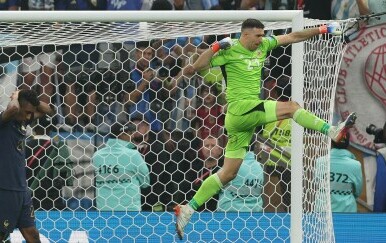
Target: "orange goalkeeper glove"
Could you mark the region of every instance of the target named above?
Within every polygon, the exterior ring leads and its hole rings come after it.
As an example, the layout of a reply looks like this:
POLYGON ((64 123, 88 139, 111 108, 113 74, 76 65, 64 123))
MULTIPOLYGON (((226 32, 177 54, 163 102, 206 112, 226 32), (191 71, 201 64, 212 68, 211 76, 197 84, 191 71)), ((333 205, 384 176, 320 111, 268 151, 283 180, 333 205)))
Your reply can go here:
POLYGON ((333 23, 328 23, 330 24, 320 26, 319 29, 320 34, 325 34, 338 35, 342 34, 341 27, 339 23, 337 22, 331 22, 333 23))
POLYGON ((214 53, 218 52, 221 49, 226 49, 233 45, 233 42, 231 38, 229 37, 227 37, 219 41, 214 43, 215 44, 212 44, 211 48, 214 53))

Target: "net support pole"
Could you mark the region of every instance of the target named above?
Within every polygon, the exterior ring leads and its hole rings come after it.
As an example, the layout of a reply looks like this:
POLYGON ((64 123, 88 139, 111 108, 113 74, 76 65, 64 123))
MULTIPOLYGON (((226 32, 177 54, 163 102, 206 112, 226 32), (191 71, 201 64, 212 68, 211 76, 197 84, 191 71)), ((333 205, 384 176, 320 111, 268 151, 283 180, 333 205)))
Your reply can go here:
MULTIPOLYGON (((303 189, 303 133, 305 129, 292 120, 291 147, 291 217, 290 221, 291 225, 290 230, 290 236, 291 242, 302 242, 303 238, 302 218, 303 206, 303 201, 302 197, 303 189)), ((292 100, 296 102, 303 107, 304 102, 303 95, 304 78, 303 75, 303 58, 304 46, 303 42, 292 44, 292 100)), ((294 16, 292 20, 292 31, 298 31, 304 28, 303 14, 299 13, 294 16)))

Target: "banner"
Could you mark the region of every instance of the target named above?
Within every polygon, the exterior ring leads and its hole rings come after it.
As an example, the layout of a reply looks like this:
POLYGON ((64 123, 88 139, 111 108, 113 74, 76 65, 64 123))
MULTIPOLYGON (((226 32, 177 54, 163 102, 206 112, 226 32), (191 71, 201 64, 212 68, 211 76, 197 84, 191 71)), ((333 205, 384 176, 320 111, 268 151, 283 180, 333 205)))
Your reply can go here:
POLYGON ((342 119, 345 119, 349 113, 356 112, 358 117, 356 125, 350 130, 352 141, 360 147, 364 151, 370 149, 374 150, 374 136, 366 133, 366 128, 369 124, 373 124, 382 129, 386 119, 386 114, 385 110, 386 106, 386 24, 379 25, 362 29, 357 37, 349 43, 344 54, 339 74, 336 95, 336 104, 342 119))

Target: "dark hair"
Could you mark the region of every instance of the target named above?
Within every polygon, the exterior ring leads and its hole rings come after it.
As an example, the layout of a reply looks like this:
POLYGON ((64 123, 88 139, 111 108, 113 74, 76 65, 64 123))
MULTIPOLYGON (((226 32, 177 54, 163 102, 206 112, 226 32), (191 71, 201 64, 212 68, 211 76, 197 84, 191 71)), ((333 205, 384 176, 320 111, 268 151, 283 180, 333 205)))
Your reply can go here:
POLYGON ((141 122, 143 121, 147 123, 147 120, 143 114, 139 113, 135 113, 131 115, 130 116, 130 121, 133 123, 137 122, 141 122))
POLYGON ((19 103, 26 102, 30 103, 31 104, 36 107, 39 106, 40 102, 38 98, 38 97, 37 93, 33 90, 28 90, 24 89, 19 91, 18 98, 19 103))
POLYGON ((245 20, 242 24, 241 31, 245 30, 243 29, 251 28, 255 28, 264 29, 265 26, 264 25, 262 22, 256 19, 249 19, 245 20))
POLYGON ((149 47, 150 47, 150 41, 138 41, 140 42, 136 42, 136 48, 141 49, 145 49, 149 47))
POLYGON ((173 10, 173 7, 171 3, 167 0, 155 0, 152 5, 151 10, 173 10))
POLYGON ((122 132, 126 132, 131 134, 132 133, 136 130, 136 125, 131 122, 125 123, 127 124, 123 124, 121 123, 117 122, 111 126, 111 134, 115 137, 117 138, 122 132))
POLYGON ((123 124, 119 122, 114 123, 111 127, 111 133, 114 137, 118 137, 122 132, 126 132, 131 134, 137 130, 137 127, 135 123, 138 122, 140 123, 143 122, 149 125, 150 126, 149 122, 148 124, 147 122, 143 115, 139 114, 136 114, 131 117, 130 116, 130 121, 129 121, 125 124, 123 124))
POLYGON ((332 148, 343 149, 347 149, 350 144, 350 134, 346 131, 343 136, 343 137, 339 142, 335 142, 332 140, 331 142, 332 148))
POLYGON ((215 96, 218 96, 219 94, 219 92, 216 86, 216 84, 211 84, 213 85, 201 85, 199 91, 200 96, 202 96, 203 93, 206 92, 209 94, 211 94, 215 96))

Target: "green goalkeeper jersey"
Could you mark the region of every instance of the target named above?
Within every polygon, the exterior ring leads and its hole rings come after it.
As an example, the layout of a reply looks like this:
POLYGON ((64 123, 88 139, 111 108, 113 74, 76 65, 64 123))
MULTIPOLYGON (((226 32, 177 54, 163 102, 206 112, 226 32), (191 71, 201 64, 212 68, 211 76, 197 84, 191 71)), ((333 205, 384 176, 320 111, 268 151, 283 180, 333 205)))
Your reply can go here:
POLYGON ((222 68, 227 85, 227 100, 229 104, 235 101, 246 100, 257 100, 259 99, 261 84, 262 71, 267 54, 271 50, 277 47, 278 43, 276 37, 271 36, 269 37, 263 37, 262 42, 255 51, 250 51, 242 46, 239 40, 235 39, 232 46, 225 50, 220 50, 211 60, 211 67, 220 66, 222 68))

